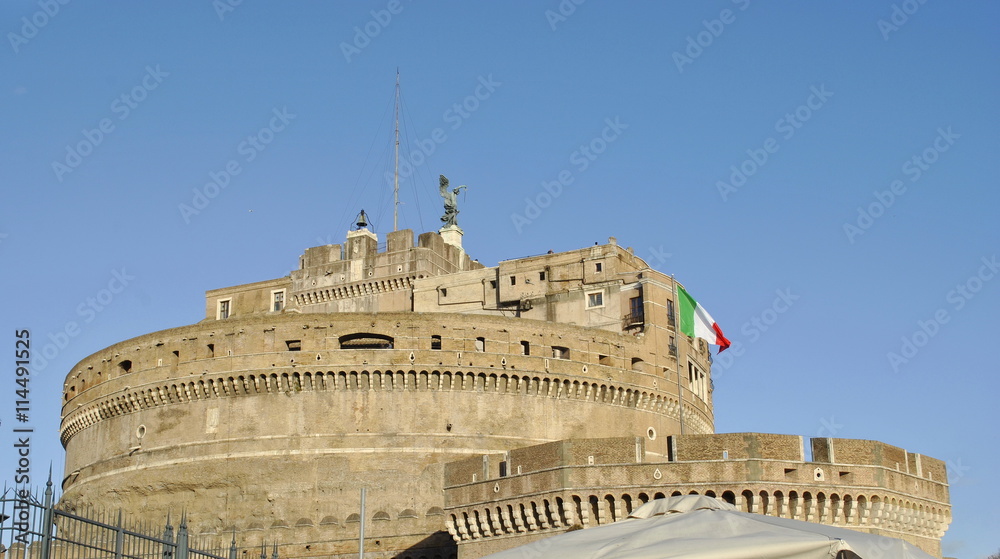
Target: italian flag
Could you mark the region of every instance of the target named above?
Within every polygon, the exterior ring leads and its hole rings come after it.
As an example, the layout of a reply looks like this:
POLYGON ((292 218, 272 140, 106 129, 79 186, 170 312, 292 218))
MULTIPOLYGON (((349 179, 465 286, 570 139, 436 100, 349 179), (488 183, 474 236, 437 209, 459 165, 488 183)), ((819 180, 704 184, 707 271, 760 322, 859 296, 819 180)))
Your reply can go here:
POLYGON ((723 334, 719 326, 704 308, 679 285, 677 285, 677 297, 680 315, 680 328, 683 333, 691 337, 699 337, 705 339, 708 343, 720 346, 719 353, 730 347, 731 343, 723 334))

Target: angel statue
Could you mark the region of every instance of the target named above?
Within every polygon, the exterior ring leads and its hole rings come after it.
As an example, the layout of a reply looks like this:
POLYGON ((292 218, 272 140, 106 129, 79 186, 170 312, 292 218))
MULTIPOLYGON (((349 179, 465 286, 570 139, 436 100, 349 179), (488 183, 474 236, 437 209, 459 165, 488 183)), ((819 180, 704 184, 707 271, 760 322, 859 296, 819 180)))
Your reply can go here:
POLYGON ((441 196, 444 200, 444 204, 445 214, 439 219, 444 223, 445 227, 450 226, 457 226, 457 214, 459 213, 457 201, 458 193, 463 189, 467 189, 466 185, 459 186, 448 192, 449 181, 444 175, 440 175, 439 191, 441 196))

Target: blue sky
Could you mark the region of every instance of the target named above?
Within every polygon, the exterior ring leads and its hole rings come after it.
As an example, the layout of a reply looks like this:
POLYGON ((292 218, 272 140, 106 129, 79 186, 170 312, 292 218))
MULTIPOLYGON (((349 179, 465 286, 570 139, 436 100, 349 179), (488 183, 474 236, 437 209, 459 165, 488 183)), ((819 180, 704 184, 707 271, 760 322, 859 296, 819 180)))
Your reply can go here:
MULTIPOLYGON (((400 226, 423 231, 438 228, 437 174, 470 187, 460 200, 466 250, 484 263, 618 239, 657 269, 677 276, 739 346, 717 358, 715 370, 716 429, 875 439, 948 461, 954 520, 944 541, 945 555, 976 558, 1000 549, 992 530, 998 523, 997 367, 994 346, 1000 297, 998 190, 999 5, 987 2, 849 1, 826 4, 719 0, 678 5, 656 2, 267 2, 77 2, 9 0, 0 5, 0 130, 0 259, 7 306, 0 318, 10 348, 17 330, 27 328, 46 363, 31 379, 32 475, 38 481, 51 460, 59 477, 63 463, 57 436, 61 380, 77 361, 114 341, 201 320, 206 289, 284 276, 306 247, 339 241, 361 207, 382 235, 393 227, 386 182, 395 70, 402 73, 404 156, 415 165, 402 182, 400 226)), ((15 388, 9 356, 0 397, 0 447, 12 450, 15 388)), ((7 449, 0 454, 0 478, 12 479, 15 465, 7 449)))

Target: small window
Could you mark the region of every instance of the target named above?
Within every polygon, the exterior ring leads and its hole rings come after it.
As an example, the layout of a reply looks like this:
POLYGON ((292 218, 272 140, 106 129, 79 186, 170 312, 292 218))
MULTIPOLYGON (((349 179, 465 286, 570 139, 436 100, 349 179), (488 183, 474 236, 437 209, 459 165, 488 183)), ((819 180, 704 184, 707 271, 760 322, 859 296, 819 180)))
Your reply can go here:
POLYGON ((539 280, 541 281, 545 281, 546 277, 546 275, 545 271, 541 271, 540 273, 539 271, 539 280))
POLYGON ((496 289, 497 287, 497 281, 495 280, 490 280, 490 285, 491 289, 496 289))
POLYGON ((440 288, 441 297, 447 297, 447 288, 440 288))
POLYGON ((502 460, 499 464, 499 476, 502 477, 507 477, 508 473, 507 468, 507 462, 502 460))
POLYGON ((599 355, 598 358, 598 362, 600 365, 609 366, 611 365, 611 360, 610 356, 606 355, 599 355))
POLYGON ((524 355, 530 355, 530 343, 527 341, 522 341, 520 342, 521 350, 521 354, 524 355))
POLYGON ((431 346, 430 346, 432 350, 440 350, 442 346, 442 339, 440 335, 432 335, 431 338, 431 346))
POLYGON ((217 319, 221 320, 229 318, 231 311, 231 299, 227 299, 218 301, 217 319))
POLYGON ((597 262, 596 264, 595 271, 599 273, 602 272, 603 268, 603 264, 601 262, 597 262))
POLYGON ((594 293, 589 293, 587 296, 587 307, 590 308, 603 307, 603 292, 596 292, 594 293))
POLYGON ((129 360, 124 360, 119 363, 120 367, 124 373, 129 373, 132 367, 132 362, 129 360))
POLYGON ((475 347, 477 352, 484 352, 485 350, 485 338, 481 337, 477 337, 475 343, 475 347))
POLYGON ((207 356, 211 358, 215 356, 215 348, 214 344, 207 344, 206 348, 207 350, 207 356))
POLYGON ((569 359, 570 350, 565 347, 556 346, 552 346, 552 357, 556 359, 569 359))
POLYGON ((272 292, 272 312, 279 312, 284 309, 285 291, 283 290, 272 292))
POLYGON ((516 285, 516 276, 510 276, 510 285, 516 285))
POLYGON ((288 351, 301 351, 301 340, 286 340, 286 346, 288 351))

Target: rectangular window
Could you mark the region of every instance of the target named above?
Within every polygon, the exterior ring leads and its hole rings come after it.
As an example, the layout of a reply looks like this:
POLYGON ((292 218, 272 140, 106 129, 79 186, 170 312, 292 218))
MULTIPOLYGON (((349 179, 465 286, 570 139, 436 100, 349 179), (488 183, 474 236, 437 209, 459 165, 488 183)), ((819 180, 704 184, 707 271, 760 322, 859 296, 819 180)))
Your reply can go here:
POLYGON ((598 358, 598 362, 600 365, 609 366, 611 365, 611 358, 607 355, 599 355, 598 358))
POLYGON ((565 347, 556 346, 552 346, 552 357, 558 359, 569 359, 570 350, 565 347))
POLYGON ((301 351, 301 340, 286 340, 286 346, 288 351, 301 351))
POLYGON ((230 316, 231 312, 231 299, 219 300, 218 302, 217 319, 221 320, 226 319, 230 316))
POLYGON ((510 285, 516 285, 516 276, 510 276, 510 285))
POLYGON ((597 262, 596 264, 596 268, 595 269, 597 273, 602 272, 603 266, 601 262, 597 262))
POLYGON ((593 293, 587 293, 587 308, 603 307, 603 292, 595 292, 593 293))
POLYGON ((442 346, 442 339, 440 335, 431 335, 431 350, 440 350, 442 346))
POLYGON ((676 326, 674 306, 674 301, 667 299, 667 313, 668 323, 673 326, 676 326))
POLYGON ((641 317, 643 314, 643 304, 641 295, 639 296, 630 298, 629 302, 630 314, 634 317, 641 317))
POLYGON ((278 291, 272 291, 272 312, 281 312, 284 308, 285 290, 280 290, 278 291))
POLYGON ((447 297, 447 288, 440 288, 441 296, 443 297, 447 297))
POLYGON ((522 341, 520 342, 521 348, 521 354, 524 355, 530 355, 530 343, 527 341, 522 341))
POLYGON ((496 289, 497 287, 497 281, 495 280, 490 280, 490 286, 492 289, 496 289))
POLYGON ((484 352, 485 350, 485 338, 481 337, 477 337, 476 340, 475 347, 476 345, 476 351, 479 352, 484 352))
POLYGON ((539 271, 539 280, 541 281, 545 281, 546 277, 546 275, 545 271, 541 271, 540 273, 539 271))

